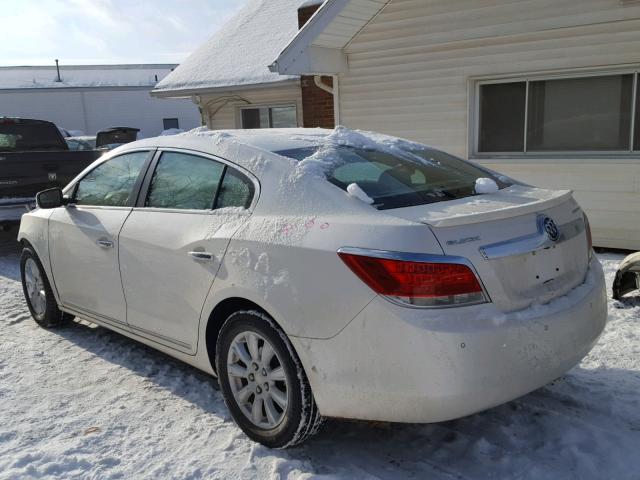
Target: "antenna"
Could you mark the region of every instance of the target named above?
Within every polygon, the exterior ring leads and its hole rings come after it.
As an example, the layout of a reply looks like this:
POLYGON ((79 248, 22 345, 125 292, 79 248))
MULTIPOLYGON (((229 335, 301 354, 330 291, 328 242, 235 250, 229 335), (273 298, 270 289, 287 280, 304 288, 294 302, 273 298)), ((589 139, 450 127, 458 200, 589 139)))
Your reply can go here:
POLYGON ((58 82, 62 82, 60 75, 59 63, 58 59, 55 59, 57 74, 57 79, 54 81, 58 82))

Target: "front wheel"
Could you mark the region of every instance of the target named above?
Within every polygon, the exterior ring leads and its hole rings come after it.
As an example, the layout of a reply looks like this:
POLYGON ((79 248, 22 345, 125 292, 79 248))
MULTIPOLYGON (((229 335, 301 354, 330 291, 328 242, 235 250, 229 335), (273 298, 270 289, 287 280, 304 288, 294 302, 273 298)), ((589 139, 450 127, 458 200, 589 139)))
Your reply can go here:
POLYGON ((27 247, 22 252, 20 264, 21 276, 24 295, 31 314, 35 321, 41 326, 47 328, 59 326, 71 320, 74 317, 59 310, 57 303, 43 268, 36 254, 31 248, 27 247))
POLYGON ((315 403, 306 375, 287 337, 272 319, 258 311, 245 311, 232 314, 223 326, 217 340, 216 368, 225 401, 235 421, 250 438, 271 448, 286 448, 300 443, 317 432, 322 422, 322 418, 315 403))

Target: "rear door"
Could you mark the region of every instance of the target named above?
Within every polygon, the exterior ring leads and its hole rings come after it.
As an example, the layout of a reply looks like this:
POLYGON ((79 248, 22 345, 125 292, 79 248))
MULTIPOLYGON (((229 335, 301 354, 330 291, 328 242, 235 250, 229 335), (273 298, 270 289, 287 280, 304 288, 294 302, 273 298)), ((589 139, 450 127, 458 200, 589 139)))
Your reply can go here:
POLYGON ((118 235, 135 202, 144 172, 150 161, 152 151, 137 151, 120 155, 101 163, 83 177, 74 187, 72 204, 55 209, 49 220, 49 238, 50 256, 55 285, 63 305, 80 313, 85 313, 108 323, 126 327, 126 309, 118 262, 119 243, 118 235))
POLYGON ((120 265, 126 300, 128 325, 135 333, 187 353, 194 353, 197 348, 198 327, 204 303, 232 235, 248 218, 256 184, 247 175, 215 158, 191 152, 175 151, 162 151, 157 155, 137 206, 127 220, 120 234, 120 265), (232 210, 224 207, 240 207, 232 210))

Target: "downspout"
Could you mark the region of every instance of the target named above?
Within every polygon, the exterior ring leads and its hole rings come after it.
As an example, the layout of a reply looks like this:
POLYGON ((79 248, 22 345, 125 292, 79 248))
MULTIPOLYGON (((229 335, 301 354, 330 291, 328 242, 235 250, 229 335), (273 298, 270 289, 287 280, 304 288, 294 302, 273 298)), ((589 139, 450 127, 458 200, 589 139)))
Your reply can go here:
POLYGON ((339 84, 339 75, 333 75, 333 88, 334 92, 333 96, 334 106, 334 120, 335 126, 341 125, 340 116, 340 107, 339 84))
POLYGON ((192 103, 194 103, 197 107, 199 111, 200 115, 201 122, 201 126, 209 126, 209 122, 208 121, 205 117, 205 113, 203 108, 201 104, 201 99, 200 95, 192 95, 191 98, 192 103))
POLYGON ((334 122, 336 126, 340 125, 339 93, 338 76, 334 75, 332 76, 333 80, 333 87, 330 86, 322 82, 322 77, 318 75, 314 75, 314 84, 319 88, 329 93, 333 96, 334 112, 334 122))

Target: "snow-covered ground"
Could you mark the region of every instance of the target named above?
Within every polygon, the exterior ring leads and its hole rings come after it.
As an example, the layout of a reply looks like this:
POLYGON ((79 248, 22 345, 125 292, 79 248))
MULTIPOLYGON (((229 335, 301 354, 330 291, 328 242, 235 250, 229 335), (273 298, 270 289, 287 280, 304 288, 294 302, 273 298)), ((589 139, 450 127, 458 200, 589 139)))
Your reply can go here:
MULTIPOLYGON (((608 327, 596 348, 579 366, 552 384, 508 404, 460 420, 432 425, 395 425, 329 420, 319 435, 301 447, 285 451, 274 451, 250 442, 232 422, 214 380, 196 370, 106 329, 81 323, 63 329, 47 331, 37 327, 28 314, 19 282, 18 249, 5 234, 0 241, 0 340, 0 479, 19 478, 139 479, 262 478, 414 478, 447 479, 489 478, 640 479, 640 298, 610 303, 608 327)), ((621 254, 600 254, 610 284, 621 254)))

